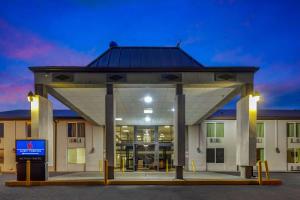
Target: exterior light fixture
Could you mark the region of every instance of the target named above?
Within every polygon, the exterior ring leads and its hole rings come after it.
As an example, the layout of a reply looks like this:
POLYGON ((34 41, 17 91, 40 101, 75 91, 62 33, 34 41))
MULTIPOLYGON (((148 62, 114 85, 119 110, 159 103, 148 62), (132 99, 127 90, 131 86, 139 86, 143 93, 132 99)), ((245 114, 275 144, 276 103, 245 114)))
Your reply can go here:
POLYGON ((28 102, 32 102, 34 99, 34 97, 33 99, 34 95, 32 91, 29 91, 29 93, 27 95, 28 102))
POLYGON ((117 121, 122 121, 123 119, 119 117, 114 119, 117 121))
POLYGON ((150 122, 151 120, 152 119, 148 116, 146 116, 145 119, 146 122, 150 122))
POLYGON ((149 104, 150 103, 152 102, 152 97, 150 96, 145 96, 144 98, 144 102, 149 104))
POLYGON ((255 96, 253 95, 249 95, 249 110, 252 111, 256 111, 257 109, 257 103, 260 99, 260 96, 256 95, 255 96))
POLYGON ((145 110, 144 108, 144 113, 147 114, 152 114, 153 112, 152 108, 146 108, 145 110))

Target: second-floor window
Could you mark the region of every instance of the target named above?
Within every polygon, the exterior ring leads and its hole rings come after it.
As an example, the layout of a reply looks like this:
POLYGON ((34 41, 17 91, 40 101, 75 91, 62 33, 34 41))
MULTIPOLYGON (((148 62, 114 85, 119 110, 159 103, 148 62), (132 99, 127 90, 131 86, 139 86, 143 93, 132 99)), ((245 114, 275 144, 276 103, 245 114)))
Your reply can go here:
POLYGON ((73 122, 75 123, 68 123, 67 130, 68 137, 85 137, 85 123, 77 122, 79 123, 73 122))
POLYGON ((224 123, 207 123, 207 137, 224 137, 224 123))
POLYGON ((256 135, 257 137, 262 138, 264 137, 264 123, 257 123, 256 128, 256 135))
POLYGON ((300 123, 287 123, 287 136, 290 137, 295 137, 300 138, 300 123))

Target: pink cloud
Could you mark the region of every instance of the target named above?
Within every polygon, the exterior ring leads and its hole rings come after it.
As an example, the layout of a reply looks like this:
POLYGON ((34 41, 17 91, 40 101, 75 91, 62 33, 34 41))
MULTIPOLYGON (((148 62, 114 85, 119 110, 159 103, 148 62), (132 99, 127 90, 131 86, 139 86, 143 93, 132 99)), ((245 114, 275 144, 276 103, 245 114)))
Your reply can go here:
POLYGON ((1 48, 0 55, 13 59, 16 59, 29 62, 35 65, 84 65, 88 63, 91 59, 91 57, 87 55, 66 47, 62 46, 50 41, 48 41, 33 33, 29 31, 20 29, 13 26, 0 18, 0 50, 1 48))
POLYGON ((242 48, 234 48, 236 49, 232 49, 216 54, 212 59, 212 61, 224 64, 230 64, 234 63, 236 66, 236 64, 249 66, 250 65, 260 65, 262 61, 262 60, 260 57, 254 56, 250 54, 244 53, 242 50, 242 48))

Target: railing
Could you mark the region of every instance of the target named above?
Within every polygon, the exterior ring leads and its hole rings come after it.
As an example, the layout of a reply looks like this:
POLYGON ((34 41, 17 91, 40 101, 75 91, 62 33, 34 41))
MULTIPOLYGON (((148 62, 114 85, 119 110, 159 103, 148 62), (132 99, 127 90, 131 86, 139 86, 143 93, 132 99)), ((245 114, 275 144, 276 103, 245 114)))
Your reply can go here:
MULTIPOLYGON (((258 162, 258 181, 259 185, 262 185, 263 184, 262 169, 262 162, 260 159, 258 162)), ((265 171, 266 179, 269 180, 270 180, 269 168, 268 167, 268 163, 265 159, 264 163, 265 167, 265 171)))

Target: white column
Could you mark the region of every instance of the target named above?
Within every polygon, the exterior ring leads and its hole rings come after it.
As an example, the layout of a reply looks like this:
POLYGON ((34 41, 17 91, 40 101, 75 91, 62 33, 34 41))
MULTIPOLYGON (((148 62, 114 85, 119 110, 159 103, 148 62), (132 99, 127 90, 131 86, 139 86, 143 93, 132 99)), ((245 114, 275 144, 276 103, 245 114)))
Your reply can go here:
POLYGON ((53 110, 52 103, 46 98, 38 95, 34 95, 33 100, 31 103, 31 126, 32 138, 35 139, 45 139, 47 140, 48 150, 47 149, 48 155, 48 165, 49 167, 53 167, 53 150, 54 152, 53 143, 53 110))
POLYGON ((245 178, 250 178, 252 175, 253 166, 257 165, 256 164, 256 120, 257 112, 256 106, 257 100, 251 95, 246 95, 239 100, 237 104, 237 164, 240 168, 241 176, 245 178))

